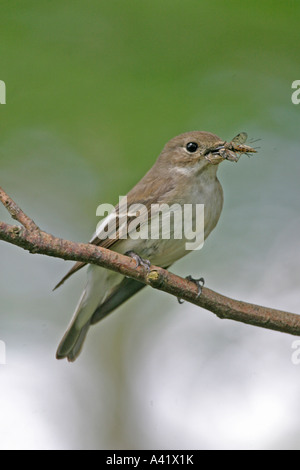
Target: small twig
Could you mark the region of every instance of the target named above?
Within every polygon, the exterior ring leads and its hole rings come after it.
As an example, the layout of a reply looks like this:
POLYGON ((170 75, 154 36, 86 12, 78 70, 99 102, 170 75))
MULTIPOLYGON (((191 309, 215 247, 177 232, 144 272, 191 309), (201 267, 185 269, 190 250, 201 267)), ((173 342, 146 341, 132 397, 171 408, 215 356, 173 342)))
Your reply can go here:
POLYGON ((197 285, 192 281, 180 277, 166 270, 156 266, 150 266, 149 272, 142 266, 137 267, 134 259, 107 249, 91 244, 78 243, 58 238, 39 229, 35 223, 1 190, 0 199, 14 218, 21 222, 24 228, 0 222, 0 239, 18 246, 33 253, 38 253, 63 259, 95 264, 120 273, 155 288, 170 294, 213 312, 221 319, 229 319, 269 329, 300 336, 300 315, 247 303, 229 298, 203 287, 200 297, 197 285))
POLYGON ((0 186, 0 200, 2 203, 6 208, 12 217, 14 219, 21 223, 24 227, 30 231, 40 230, 39 229, 39 228, 32 219, 27 216, 20 208, 7 194, 0 186))

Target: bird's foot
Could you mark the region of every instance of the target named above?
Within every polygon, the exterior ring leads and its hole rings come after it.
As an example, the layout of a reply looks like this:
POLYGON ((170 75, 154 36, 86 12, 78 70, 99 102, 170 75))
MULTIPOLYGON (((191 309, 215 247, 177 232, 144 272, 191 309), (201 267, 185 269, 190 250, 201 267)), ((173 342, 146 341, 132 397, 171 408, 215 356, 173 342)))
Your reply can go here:
POLYGON ((136 267, 142 266, 149 272, 151 264, 151 263, 148 259, 144 259, 139 256, 138 254, 133 251, 129 251, 124 254, 134 259, 136 262, 136 267))
MULTIPOLYGON (((200 279, 195 279, 190 275, 188 275, 185 279, 189 280, 193 282, 197 285, 198 291, 196 298, 198 299, 200 296, 202 292, 202 289, 205 283, 205 281, 203 277, 199 278, 200 279)), ((180 299, 182 298, 177 298, 179 304, 185 303, 184 302, 184 300, 180 299)))

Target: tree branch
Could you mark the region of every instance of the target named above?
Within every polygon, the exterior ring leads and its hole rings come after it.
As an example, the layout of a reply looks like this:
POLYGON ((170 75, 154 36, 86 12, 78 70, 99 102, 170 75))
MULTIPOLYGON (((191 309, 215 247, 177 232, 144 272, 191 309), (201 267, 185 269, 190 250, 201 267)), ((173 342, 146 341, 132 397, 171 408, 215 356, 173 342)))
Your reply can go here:
POLYGON ((222 319, 229 319, 269 329, 300 336, 300 315, 256 305, 232 299, 224 296, 207 288, 203 288, 200 296, 198 296, 198 288, 194 282, 180 277, 164 269, 152 265, 148 271, 142 266, 136 267, 136 261, 129 257, 92 244, 78 243, 56 237, 41 230, 19 207, 0 187, 0 200, 14 218, 24 226, 12 225, 0 222, 0 240, 16 245, 30 252, 60 258, 66 260, 79 261, 98 265, 117 272, 160 290, 192 303, 212 312, 222 319))

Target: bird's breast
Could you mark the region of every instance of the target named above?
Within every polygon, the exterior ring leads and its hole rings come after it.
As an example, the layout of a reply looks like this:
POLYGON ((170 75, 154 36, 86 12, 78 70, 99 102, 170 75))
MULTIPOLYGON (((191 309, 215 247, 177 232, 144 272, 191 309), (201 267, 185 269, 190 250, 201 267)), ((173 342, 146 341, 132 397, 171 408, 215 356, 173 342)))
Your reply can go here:
POLYGON ((187 192, 183 191, 166 204, 152 204, 148 216, 140 225, 134 223, 127 239, 118 242, 116 248, 118 252, 135 251, 143 258, 148 259, 154 264, 167 267, 192 250, 201 248, 206 238, 216 225, 219 219, 223 203, 223 197, 222 188, 218 180, 214 178, 209 181, 201 181, 190 186, 187 192))

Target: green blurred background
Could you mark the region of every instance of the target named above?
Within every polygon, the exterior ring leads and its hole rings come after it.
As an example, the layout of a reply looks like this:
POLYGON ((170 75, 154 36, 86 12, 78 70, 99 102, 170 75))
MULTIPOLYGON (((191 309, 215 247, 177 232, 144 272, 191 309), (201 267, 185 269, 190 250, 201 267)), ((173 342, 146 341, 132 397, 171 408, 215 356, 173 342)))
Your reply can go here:
MULTIPOLYGON (((298 1, 277 1, 155 0, 19 1, 1 2, 0 77, 7 85, 6 105, 0 105, 0 184, 45 231, 77 241, 88 241, 97 224, 96 207, 103 202, 115 203, 150 168, 166 141, 183 131, 207 130, 229 140, 242 130, 258 141, 259 153, 251 158, 243 157, 237 164, 225 163, 218 170, 226 199, 220 222, 200 253, 188 256, 171 268, 180 275, 204 276, 208 287, 235 298, 299 313, 299 224, 299 141, 300 107, 291 103, 291 83, 299 78, 299 32, 300 6, 298 1)), ((291 361, 294 337, 227 321, 221 322, 211 314, 187 303, 180 305, 170 296, 147 288, 91 331, 79 360, 73 364, 55 361, 55 350, 74 309, 85 280, 85 272, 79 273, 54 294, 52 288, 69 267, 70 263, 27 253, 2 241, 0 248, 0 338, 6 344, 6 365, 0 365, 0 448, 7 449, 204 449, 281 448, 300 449, 300 368, 291 361)), ((0 208, 1 220, 11 221, 4 209, 0 208)))

